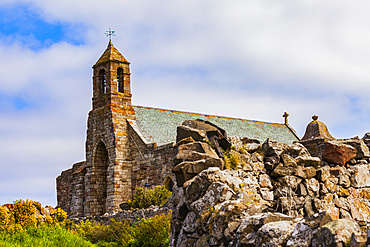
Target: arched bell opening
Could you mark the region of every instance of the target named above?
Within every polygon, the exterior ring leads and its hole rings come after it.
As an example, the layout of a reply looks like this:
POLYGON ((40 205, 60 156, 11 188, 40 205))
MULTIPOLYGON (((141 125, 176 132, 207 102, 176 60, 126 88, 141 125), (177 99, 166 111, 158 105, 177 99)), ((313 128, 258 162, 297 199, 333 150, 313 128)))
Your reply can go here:
POLYGON ((117 71, 117 86, 118 92, 122 93, 126 93, 124 91, 124 75, 123 70, 122 68, 118 68, 117 71))
POLYGON ((107 87, 106 76, 105 69, 100 69, 99 71, 99 75, 98 79, 99 83, 100 94, 104 94, 107 93, 107 87))

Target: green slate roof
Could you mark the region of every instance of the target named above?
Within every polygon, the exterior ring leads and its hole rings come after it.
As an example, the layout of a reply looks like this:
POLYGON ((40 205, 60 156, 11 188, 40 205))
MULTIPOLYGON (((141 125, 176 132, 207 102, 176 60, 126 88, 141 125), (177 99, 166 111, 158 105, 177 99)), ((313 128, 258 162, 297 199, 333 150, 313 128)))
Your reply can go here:
POLYGON ((155 142, 158 146, 176 141, 176 132, 177 126, 181 125, 183 121, 188 120, 202 119, 211 122, 224 129, 229 137, 230 136, 247 137, 251 139, 256 139, 263 143, 268 137, 279 142, 290 144, 294 141, 298 141, 299 139, 287 125, 283 124, 271 123, 256 121, 235 118, 215 116, 177 111, 145 107, 137 106, 133 106, 137 119, 134 123, 136 130, 139 129, 143 138, 150 142, 155 142))

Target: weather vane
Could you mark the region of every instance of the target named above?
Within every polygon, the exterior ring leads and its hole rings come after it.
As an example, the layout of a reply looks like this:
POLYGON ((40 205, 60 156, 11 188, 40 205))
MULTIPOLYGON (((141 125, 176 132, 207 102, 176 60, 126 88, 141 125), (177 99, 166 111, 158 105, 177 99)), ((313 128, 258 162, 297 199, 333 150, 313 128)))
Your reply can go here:
POLYGON ((111 40, 111 37, 114 36, 115 36, 115 31, 111 30, 111 28, 109 28, 109 30, 105 32, 105 34, 108 38, 109 35, 109 40, 111 40))

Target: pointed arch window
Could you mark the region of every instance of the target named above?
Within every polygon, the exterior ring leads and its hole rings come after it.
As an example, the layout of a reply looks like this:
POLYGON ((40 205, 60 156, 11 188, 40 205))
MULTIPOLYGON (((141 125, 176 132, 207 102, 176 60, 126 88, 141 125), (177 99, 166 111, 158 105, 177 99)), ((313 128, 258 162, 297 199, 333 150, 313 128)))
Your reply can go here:
POLYGON ((118 92, 124 93, 124 75, 123 70, 122 68, 118 68, 117 71, 117 84, 118 92))
POLYGON ((107 93, 107 89, 106 78, 105 70, 103 69, 102 68, 99 72, 99 79, 100 93, 103 94, 107 93))

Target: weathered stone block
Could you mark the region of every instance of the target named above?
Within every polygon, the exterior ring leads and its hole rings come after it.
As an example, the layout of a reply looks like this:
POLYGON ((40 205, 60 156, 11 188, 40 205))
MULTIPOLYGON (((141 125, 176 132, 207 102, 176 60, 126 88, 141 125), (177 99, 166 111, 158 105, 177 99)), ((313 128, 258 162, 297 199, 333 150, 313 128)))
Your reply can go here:
POLYGON ((368 165, 361 165, 357 166, 353 166, 351 169, 352 171, 351 180, 351 185, 356 188, 369 187, 370 185, 370 176, 369 169, 368 165))
POLYGON ((176 142, 178 142, 186 138, 190 137, 196 141, 201 141, 205 140, 206 136, 206 131, 192 128, 190 127, 181 125, 177 127, 177 137, 176 142))
POLYGON ((353 233, 358 234, 360 233, 360 228, 358 224, 354 220, 344 219, 339 219, 328 223, 320 228, 314 235, 312 241, 312 247, 331 246, 344 246, 344 244, 348 243, 353 233))
POLYGON ((325 143, 325 147, 322 156, 324 160, 332 163, 344 166, 348 161, 355 157, 356 157, 357 153, 356 149, 352 146, 337 142, 331 141, 329 141, 325 143))
POLYGON ((179 187, 183 186, 184 183, 195 176, 202 171, 205 170, 210 167, 216 167, 222 169, 223 169, 224 163, 222 159, 208 158, 209 159, 195 161, 191 162, 189 161, 185 161, 175 166, 172 171, 175 173, 177 185, 179 187))
POLYGON ((357 154, 355 158, 357 159, 366 158, 370 157, 370 153, 369 149, 366 145, 364 141, 364 140, 356 138, 352 138, 354 139, 350 139, 343 142, 345 144, 350 145, 356 149, 357 150, 357 154))

